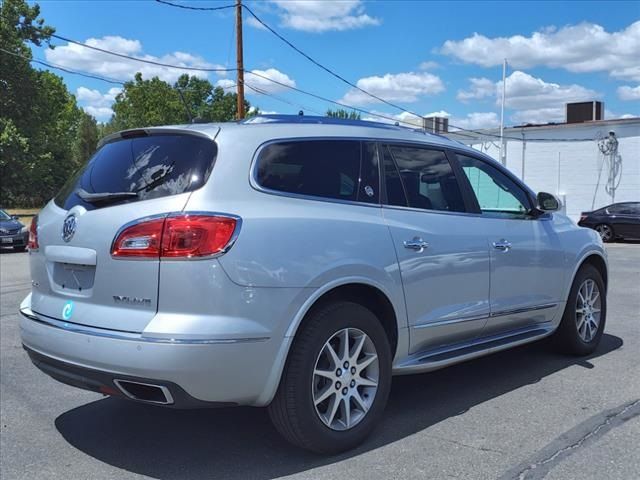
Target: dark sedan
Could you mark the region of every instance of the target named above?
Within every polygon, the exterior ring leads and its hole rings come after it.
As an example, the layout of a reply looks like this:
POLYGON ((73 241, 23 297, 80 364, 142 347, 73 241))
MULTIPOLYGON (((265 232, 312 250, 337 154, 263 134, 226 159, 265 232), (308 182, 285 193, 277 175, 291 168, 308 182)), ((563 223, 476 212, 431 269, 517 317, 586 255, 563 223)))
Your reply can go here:
POLYGON ((23 251, 27 248, 29 235, 28 229, 19 221, 17 216, 13 216, 0 209, 0 247, 11 247, 15 250, 19 251, 23 251))
POLYGON ((617 239, 627 239, 640 240, 640 202, 626 202, 622 203, 616 203, 591 212, 583 212, 578 223, 579 226, 595 229, 600 235, 604 242, 611 242, 617 239))

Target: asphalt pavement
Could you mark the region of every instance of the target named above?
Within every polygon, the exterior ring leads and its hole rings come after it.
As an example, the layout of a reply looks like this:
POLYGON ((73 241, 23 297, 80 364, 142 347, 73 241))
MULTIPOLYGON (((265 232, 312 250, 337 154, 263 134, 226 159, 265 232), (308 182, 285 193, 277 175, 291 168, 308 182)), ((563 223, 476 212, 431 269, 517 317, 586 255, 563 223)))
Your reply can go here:
POLYGON ((550 351, 543 342, 489 356, 433 373, 395 378, 384 421, 361 448, 336 457, 323 457, 301 451, 284 442, 272 427, 265 409, 239 408, 198 411, 179 411, 114 399, 59 384, 32 366, 20 343, 17 307, 29 290, 28 253, 0 253, 0 477, 4 479, 114 479, 153 478, 167 480, 212 479, 265 480, 283 477, 299 479, 512 479, 640 479, 640 244, 616 244, 609 246, 610 278, 608 323, 599 349, 587 358, 564 357, 550 351))

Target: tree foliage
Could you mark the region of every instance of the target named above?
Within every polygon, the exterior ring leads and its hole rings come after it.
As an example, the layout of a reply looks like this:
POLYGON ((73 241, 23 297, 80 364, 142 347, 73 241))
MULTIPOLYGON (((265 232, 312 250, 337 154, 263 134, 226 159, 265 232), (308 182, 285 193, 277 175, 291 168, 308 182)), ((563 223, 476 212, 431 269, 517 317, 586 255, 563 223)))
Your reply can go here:
MULTIPOLYGON (((125 129, 160 125, 189 123, 191 119, 209 122, 221 122, 234 120, 236 115, 237 97, 236 93, 226 93, 222 88, 213 86, 208 80, 184 74, 172 85, 155 77, 149 80, 143 79, 141 74, 137 73, 133 81, 126 82, 122 91, 116 98, 113 106, 114 116, 102 132, 107 133, 125 129)), ((249 112, 250 104, 245 99, 245 110, 249 112)))
POLYGON ((361 114, 354 110, 348 111, 344 109, 339 109, 335 110, 329 109, 326 113, 327 117, 339 118, 343 119, 360 120, 361 118, 361 114))
MULTIPOLYGON (((49 46, 50 36, 56 31, 41 18, 38 4, 29 4, 24 0, 1 0, 0 5, 0 85, 0 206, 38 207, 52 198, 71 173, 88 160, 94 151, 99 138, 119 130, 160 125, 188 123, 193 118, 201 121, 218 122, 235 120, 237 96, 198 77, 183 75, 172 85, 157 78, 143 79, 139 72, 133 80, 125 83, 113 106, 114 115, 107 124, 98 124, 95 119, 77 106, 76 99, 68 90, 62 78, 49 71, 34 69, 31 65, 31 46, 49 46)), ((255 114, 259 111, 245 101, 245 111, 255 114)))
POLYGON ((4 0, 1 8, 0 43, 11 54, 0 50, 0 203, 4 206, 40 206, 54 195, 67 178, 85 159, 86 152, 95 149, 95 135, 85 137, 85 146, 80 148, 78 133, 83 120, 87 116, 77 106, 75 97, 67 90, 62 78, 48 71, 37 70, 30 66, 31 52, 29 45, 47 45, 54 28, 44 25, 38 4, 30 6, 23 0, 4 0))

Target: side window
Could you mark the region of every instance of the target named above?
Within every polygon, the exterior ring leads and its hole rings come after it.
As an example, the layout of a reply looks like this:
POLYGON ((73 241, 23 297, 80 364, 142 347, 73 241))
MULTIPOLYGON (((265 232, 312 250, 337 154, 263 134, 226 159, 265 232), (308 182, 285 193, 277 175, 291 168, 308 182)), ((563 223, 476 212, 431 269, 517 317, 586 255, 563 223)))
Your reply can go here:
POLYGON ((386 146, 381 146, 381 154, 383 158, 384 173, 387 199, 387 204, 397 206, 408 206, 399 172, 386 146))
POLYGON ((379 204, 379 193, 380 187, 379 176, 378 157, 376 144, 372 142, 364 142, 362 148, 362 154, 360 176, 360 182, 357 200, 362 202, 379 204))
POLYGON ((526 192, 506 175, 488 163, 472 157, 458 154, 458 158, 475 194, 482 213, 488 215, 510 218, 524 218, 529 210, 529 202, 526 192))
POLYGON ((394 177, 385 179, 387 186, 387 194, 390 205, 399 205, 401 194, 406 195, 406 201, 409 207, 431 210, 461 212, 465 211, 464 201, 456 178, 448 159, 443 151, 420 147, 397 145, 389 145, 388 149, 397 169, 395 174, 391 168, 387 169, 385 158, 385 176, 390 174, 399 176, 397 181, 394 177), (390 194, 390 180, 393 187, 390 194), (397 184, 402 184, 399 190, 397 184))
MULTIPOLYGON (((365 162, 361 166, 361 156, 367 157, 365 148, 365 155, 361 155, 361 142, 353 140, 307 140, 276 143, 266 146, 260 154, 257 164, 257 181, 262 187, 283 192, 354 201, 378 202, 378 186, 377 173, 372 173, 372 168, 377 169, 377 162, 373 167, 365 162), (361 183, 361 171, 364 179, 373 185, 361 183), (366 192, 373 193, 369 196, 366 192)), ((373 161, 369 157, 368 162, 373 161)))

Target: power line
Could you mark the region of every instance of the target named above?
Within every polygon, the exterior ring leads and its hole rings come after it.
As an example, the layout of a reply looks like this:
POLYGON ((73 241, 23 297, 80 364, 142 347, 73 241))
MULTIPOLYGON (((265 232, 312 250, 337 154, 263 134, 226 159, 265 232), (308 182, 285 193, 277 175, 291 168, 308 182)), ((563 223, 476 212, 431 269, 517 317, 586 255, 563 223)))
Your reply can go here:
POLYGON ((245 70, 244 72, 248 74, 253 75, 281 86, 329 103, 337 105, 343 108, 354 110, 364 114, 371 115, 388 120, 395 124, 404 124, 409 125, 416 129, 420 129, 417 125, 395 118, 369 111, 361 108, 348 105, 301 89, 278 81, 264 75, 256 73, 252 71, 245 70))
MULTIPOLYGON (((191 71, 216 72, 224 72, 237 71, 237 68, 213 68, 181 66, 134 57, 93 46, 56 34, 51 34, 52 37, 90 49, 129 60, 169 68, 191 71)), ((243 7, 259 22, 266 28, 301 54, 324 70, 347 84, 380 101, 395 108, 413 115, 419 118, 424 118, 415 112, 389 102, 366 91, 350 82, 331 70, 317 62, 296 47, 261 20, 250 8, 245 5, 243 7)), ((329 99, 291 86, 262 75, 242 69, 245 73, 249 73, 279 85, 336 105, 387 120, 393 123, 404 124, 416 129, 422 128, 416 124, 385 115, 376 113, 329 99)), ((500 138, 499 135, 463 128, 449 123, 452 128, 458 129, 453 133, 467 138, 480 139, 477 137, 489 137, 500 138), (459 132, 467 132, 474 135, 463 134, 459 132)), ((524 140, 535 142, 562 141, 566 142, 579 141, 591 141, 595 139, 548 139, 530 138, 524 140)), ((76 72, 57 66, 51 65, 51 68, 57 68, 69 73, 87 76, 105 81, 110 81, 93 75, 76 72)), ((506 140, 523 141, 520 137, 502 137, 506 140)), ((34 29, 42 30, 41 28, 33 26, 34 29)), ((112 83, 123 83, 118 81, 112 81, 112 83)))
POLYGON ((331 69, 323 65, 301 50, 262 20, 247 6, 243 5, 244 9, 258 22, 269 31, 294 50, 311 62, 331 75, 350 86, 371 97, 394 108, 413 114, 420 117, 421 116, 404 108, 388 101, 359 87, 358 85, 351 82, 331 69))
POLYGON ((250 89, 259 94, 273 98, 281 102, 300 109, 303 111, 309 111, 318 115, 325 115, 315 110, 300 104, 298 104, 291 102, 286 99, 268 92, 258 87, 256 87, 245 82, 245 86, 250 89))
MULTIPOLYGON (((374 112, 333 100, 314 93, 303 90, 273 79, 267 76, 251 71, 245 70, 245 73, 256 76, 280 86, 287 88, 323 101, 337 105, 343 108, 357 111, 369 115, 388 120, 395 124, 403 124, 413 128, 422 130, 421 126, 396 118, 374 112)), ((464 129, 454 126, 453 127, 468 133, 461 133, 458 131, 448 132, 446 133, 454 134, 480 141, 483 136, 498 137, 500 136, 487 132, 483 132, 472 130, 464 129), (469 133, 475 133, 475 135, 470 135, 469 133)), ((537 142, 549 142, 562 141, 569 142, 592 141, 595 139, 556 139, 534 138, 524 138, 526 142, 532 141, 537 142)), ((523 142, 522 138, 505 136, 504 139, 523 142)), ((418 117, 423 118, 418 115, 414 114, 418 117)))
POLYGON ((178 4, 174 3, 164 0, 155 0, 156 2, 178 8, 190 10, 209 11, 214 11, 226 9, 235 7, 235 4, 221 6, 217 7, 196 7, 185 5, 178 4))
POLYGON ((85 77, 95 79, 114 84, 124 85, 124 82, 114 79, 110 79, 96 75, 78 71, 74 70, 51 63, 38 59, 32 58, 22 55, 0 48, 0 52, 1 51, 10 55, 24 59, 30 62, 33 62, 51 68, 60 70, 68 73, 85 77))
MULTIPOLYGON (((360 87, 324 65, 317 61, 300 49, 270 26, 260 18, 247 6, 243 4, 243 8, 259 23, 283 42, 298 53, 317 66, 331 75, 353 88, 376 100, 399 110, 413 115, 419 118, 423 118, 423 116, 408 109, 388 101, 360 87)), ((452 127, 465 131, 476 133, 477 132, 452 125, 452 127)), ((382 118, 399 121, 396 119, 378 115, 382 118)), ((406 122, 402 122, 413 126, 416 127, 416 125, 406 122)), ((348 107, 353 109, 355 107, 348 107)))
POLYGON ((90 49, 111 55, 130 60, 162 67, 191 71, 214 72, 228 72, 235 71, 238 69, 232 68, 214 68, 198 67, 180 66, 131 56, 115 52, 81 42, 56 34, 51 34, 52 37, 90 49))

